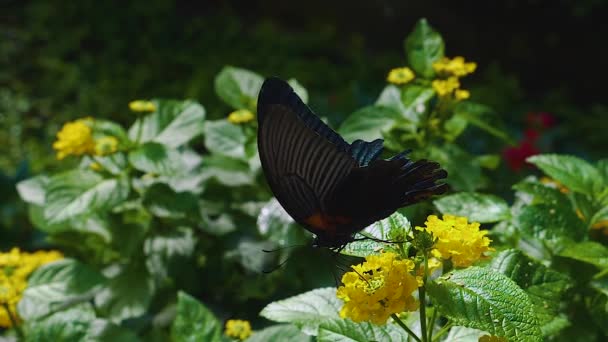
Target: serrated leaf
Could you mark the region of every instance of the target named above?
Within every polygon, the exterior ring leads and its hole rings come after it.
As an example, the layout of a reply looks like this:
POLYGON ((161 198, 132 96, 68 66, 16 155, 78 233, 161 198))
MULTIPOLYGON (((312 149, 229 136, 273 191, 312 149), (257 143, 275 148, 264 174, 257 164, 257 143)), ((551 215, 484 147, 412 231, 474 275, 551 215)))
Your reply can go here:
POLYGON ((255 112, 257 97, 264 79, 258 74, 248 70, 229 66, 225 66, 216 77, 214 83, 216 93, 223 101, 234 109, 248 109, 255 112))
POLYGON ((173 340, 177 342, 188 341, 201 341, 218 342, 222 341, 221 336, 221 327, 220 323, 210 310, 196 299, 184 292, 179 291, 178 295, 177 312, 176 317, 171 327, 171 336, 173 340))
POLYGON ((431 27, 425 18, 419 20, 413 30, 406 39, 404 45, 405 50, 409 64, 416 74, 428 79, 432 78, 435 74, 432 64, 444 56, 444 43, 440 34, 431 27))
POLYGON ((504 337, 511 341, 542 341, 540 326, 534 312, 534 307, 527 295, 515 282, 500 273, 478 267, 471 267, 466 269, 452 272, 428 284, 428 292, 442 314, 446 316, 455 324, 487 331, 492 335, 504 337))
POLYGON ((562 184, 572 191, 578 192, 592 196, 595 195, 596 191, 600 191, 602 184, 602 178, 599 172, 593 165, 582 159, 568 155, 545 154, 530 157, 526 160, 535 165, 549 176, 562 184))
POLYGON ((54 312, 91 299, 95 291, 105 282, 105 278, 94 270, 83 264, 73 259, 63 259, 48 264, 41 267, 32 273, 28 280, 28 286, 24 291, 23 296, 18 305, 19 315, 26 320, 36 319, 54 312))
POLYGON ((524 255, 521 251, 510 249, 501 252, 494 257, 488 266, 488 268, 505 275, 514 281, 527 293, 535 307, 536 314, 543 331, 545 330, 544 326, 549 325, 551 333, 555 333, 555 321, 556 317, 559 313, 561 297, 570 286, 570 278, 566 275, 550 269, 524 255))
POLYGON ((172 269, 176 273, 180 265, 193 255, 194 250, 197 240, 193 233, 192 229, 185 227, 177 227, 176 229, 166 232, 158 233, 147 238, 144 243, 144 253, 146 256, 146 265, 150 274, 161 279, 168 278, 172 269))
POLYGON ((274 325, 258 331, 255 331, 245 342, 256 342, 279 341, 302 342, 311 342, 311 337, 302 333, 301 331, 292 325, 283 324, 279 325, 274 325))
POLYGON ((470 222, 476 222, 485 223, 496 222, 510 218, 510 210, 505 200, 493 195, 468 192, 462 192, 445 196, 433 202, 441 213, 467 217, 470 222))
POLYGON ((155 290, 154 283, 147 271, 144 265, 139 262, 133 262, 125 266, 120 267, 116 266, 112 268, 112 276, 107 285, 95 297, 95 304, 104 315, 113 322, 119 322, 123 320, 136 317, 145 314, 147 310, 155 290))
POLYGON ((545 203, 557 208, 561 208, 563 210, 571 210, 570 202, 566 196, 558 190, 549 186, 540 183, 525 180, 514 185, 513 184, 513 189, 527 193, 534 196, 532 204, 545 203))
POLYGON ((515 219, 514 223, 524 235, 535 238, 542 241, 550 247, 556 246, 558 242, 567 239, 578 241, 584 237, 587 232, 586 226, 576 215, 573 210, 559 210, 551 206, 544 204, 530 205, 523 207, 515 219))
POLYGON ((199 104, 193 101, 158 100, 157 103, 157 111, 137 120, 129 130, 129 138, 133 141, 137 141, 138 143, 153 142, 159 143, 173 148, 181 146, 185 144, 203 132, 205 113, 205 109, 199 104))
POLYGON ((142 145, 131 151, 128 156, 129 161, 133 166, 136 169, 143 172, 161 175, 170 176, 178 174, 183 171, 185 167, 181 160, 180 153, 176 150, 159 143, 154 142, 150 142, 142 145))
MULTIPOLYGON (((371 225, 355 236, 356 240, 370 237, 381 240, 394 242, 397 241, 406 241, 408 233, 411 231, 411 225, 408 219, 400 213, 396 212, 390 216, 371 225)), ((369 239, 355 241, 347 244, 341 252, 343 254, 362 257, 379 253, 383 250, 389 249, 395 247, 391 244, 387 244, 369 239)))
POLYGON ((332 319, 324 322, 320 325, 318 330, 317 341, 322 342, 348 342, 388 341, 395 342, 401 341, 405 342, 409 341, 407 333, 399 327, 393 324, 387 324, 382 326, 378 326, 371 323, 356 323, 347 319, 332 319))
POLYGON ((20 197, 23 201, 27 203, 39 205, 43 205, 45 200, 45 189, 49 181, 49 177, 45 175, 40 175, 17 183, 16 187, 20 197))
POLYGON ((369 106, 358 110, 350 115, 342 124, 339 129, 339 132, 345 140, 351 142, 357 139, 371 141, 375 139, 382 138, 382 133, 392 127, 400 117, 400 114, 390 107, 374 106, 369 106))
POLYGON ((308 94, 307 90, 294 78, 292 78, 287 81, 289 85, 293 88, 294 91, 300 98, 304 103, 308 103, 308 94))
POLYGON ((56 313, 40 320, 28 320, 24 327, 25 337, 25 341, 31 342, 46 341, 79 342, 85 340, 89 330, 91 322, 95 320, 95 313, 91 304, 87 303, 83 303, 78 305, 56 313))
POLYGON ((245 147, 246 137, 241 126, 233 124, 225 120, 219 120, 215 121, 208 121, 205 126, 205 147, 213 153, 235 158, 245 158, 245 147))
POLYGON ((602 269, 608 269, 608 247, 605 246, 597 242, 589 241, 585 241, 587 242, 572 243, 565 245, 558 253, 558 255, 588 263, 596 266, 602 269))
POLYGON ((192 220, 196 220, 198 213, 198 197, 190 192, 176 192, 167 185, 162 183, 155 183, 147 189, 143 196, 142 203, 153 215, 158 217, 178 219, 189 218, 192 220))
POLYGON ((102 212, 107 211, 127 199, 130 189, 127 177, 113 178, 107 179, 91 171, 81 170, 72 170, 52 176, 49 181, 46 194, 44 216, 51 223, 60 223, 80 215, 93 212, 102 212))
POLYGON ((339 319, 338 312, 344 303, 336 297, 336 288, 320 288, 289 298, 268 304, 260 313, 261 316, 273 321, 283 323, 291 323, 300 328, 305 334, 312 335, 316 335, 319 325, 330 319, 339 319))

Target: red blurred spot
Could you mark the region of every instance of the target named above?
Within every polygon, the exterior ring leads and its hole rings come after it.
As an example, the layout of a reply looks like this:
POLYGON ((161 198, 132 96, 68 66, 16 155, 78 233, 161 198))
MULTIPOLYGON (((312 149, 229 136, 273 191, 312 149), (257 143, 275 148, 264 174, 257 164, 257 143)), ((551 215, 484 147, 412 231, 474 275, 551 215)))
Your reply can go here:
POLYGON ((547 112, 529 112, 526 116, 526 121, 529 127, 548 128, 552 127, 556 124, 556 120, 554 116, 547 112))
POLYGON ((526 163, 526 158, 540 153, 540 151, 534 146, 532 141, 524 140, 518 146, 506 148, 503 152, 503 155, 509 166, 512 170, 516 171, 520 171, 526 165, 530 166, 531 165, 526 163))

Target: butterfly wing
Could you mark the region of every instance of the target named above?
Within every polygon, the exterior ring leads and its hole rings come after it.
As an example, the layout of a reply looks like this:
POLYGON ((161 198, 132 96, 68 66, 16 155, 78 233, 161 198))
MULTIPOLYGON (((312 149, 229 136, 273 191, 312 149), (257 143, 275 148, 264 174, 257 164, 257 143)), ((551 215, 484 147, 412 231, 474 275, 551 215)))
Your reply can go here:
POLYGON ((258 98, 258 146, 262 167, 270 187, 279 202, 296 221, 318 236, 330 236, 335 235, 336 224, 329 222, 326 215, 328 199, 339 184, 345 180, 358 163, 349 153, 351 146, 319 119, 300 99, 286 82, 276 78, 270 78, 264 82, 258 98))

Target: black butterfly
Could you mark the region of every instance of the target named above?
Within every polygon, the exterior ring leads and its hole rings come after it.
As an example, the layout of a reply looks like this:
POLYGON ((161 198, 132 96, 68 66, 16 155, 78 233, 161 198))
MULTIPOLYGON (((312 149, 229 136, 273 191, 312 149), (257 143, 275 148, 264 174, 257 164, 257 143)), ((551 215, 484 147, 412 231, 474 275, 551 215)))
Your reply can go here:
POLYGON ((302 101, 285 81, 275 78, 269 78, 263 83, 258 99, 258 145, 262 168, 271 189, 279 202, 294 220, 316 235, 313 245, 339 250, 354 239, 354 235, 369 225, 390 215, 399 208, 418 202, 447 190, 447 185, 434 182, 447 177, 447 172, 436 162, 421 160, 414 162, 406 157, 408 150, 387 160, 379 159, 383 146, 383 140, 379 139, 369 142, 357 139, 350 145, 338 134, 322 122, 302 101))

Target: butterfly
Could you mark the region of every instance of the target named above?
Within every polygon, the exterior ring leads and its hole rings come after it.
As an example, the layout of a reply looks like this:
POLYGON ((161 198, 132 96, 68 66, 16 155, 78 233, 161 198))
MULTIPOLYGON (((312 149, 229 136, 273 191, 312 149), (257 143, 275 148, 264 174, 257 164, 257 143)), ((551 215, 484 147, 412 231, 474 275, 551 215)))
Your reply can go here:
POLYGON ((424 200, 432 196, 444 193, 448 184, 436 182, 447 177, 447 172, 436 162, 424 160, 412 161, 406 156, 410 151, 402 152, 387 160, 380 158, 383 148, 383 140, 379 139, 369 142, 358 139, 349 144, 337 133, 320 120, 285 81, 278 78, 267 78, 262 86, 258 98, 257 110, 258 130, 258 147, 262 168, 269 186, 280 204, 296 222, 315 235, 313 246, 341 250, 347 244, 355 240, 355 234, 377 221, 388 217, 399 208, 424 200))

